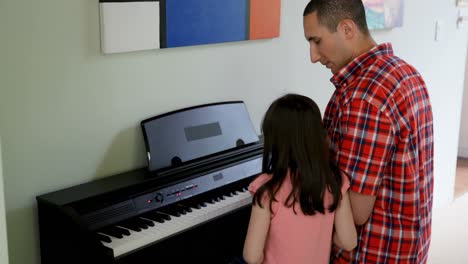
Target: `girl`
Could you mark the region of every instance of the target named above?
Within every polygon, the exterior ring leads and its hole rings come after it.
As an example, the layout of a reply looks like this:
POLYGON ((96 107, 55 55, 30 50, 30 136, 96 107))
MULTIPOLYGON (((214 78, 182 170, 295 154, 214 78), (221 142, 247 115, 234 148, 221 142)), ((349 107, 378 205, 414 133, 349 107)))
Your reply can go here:
POLYGON ((277 99, 269 108, 261 125, 264 136, 263 173, 250 184, 249 189, 253 195, 252 212, 243 252, 243 256, 247 263, 290 263, 294 264, 309 263, 329 263, 333 229, 334 229, 333 240, 337 245, 347 250, 352 250, 357 244, 357 236, 347 191, 349 183, 346 177, 341 176, 336 166, 330 163, 326 132, 322 125, 320 110, 313 100, 302 95, 289 94, 277 99))

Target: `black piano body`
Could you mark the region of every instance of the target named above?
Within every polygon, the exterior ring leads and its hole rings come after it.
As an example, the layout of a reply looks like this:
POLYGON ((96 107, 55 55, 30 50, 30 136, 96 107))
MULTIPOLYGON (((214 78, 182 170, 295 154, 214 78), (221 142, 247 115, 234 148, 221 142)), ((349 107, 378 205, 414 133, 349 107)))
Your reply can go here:
POLYGON ((41 258, 42 264, 75 263, 140 263, 227 263, 241 254, 250 215, 251 198, 246 186, 261 172, 263 146, 256 134, 243 102, 237 101, 205 105, 183 109, 141 121, 148 157, 148 167, 127 172, 42 195, 37 197, 39 220, 41 258))

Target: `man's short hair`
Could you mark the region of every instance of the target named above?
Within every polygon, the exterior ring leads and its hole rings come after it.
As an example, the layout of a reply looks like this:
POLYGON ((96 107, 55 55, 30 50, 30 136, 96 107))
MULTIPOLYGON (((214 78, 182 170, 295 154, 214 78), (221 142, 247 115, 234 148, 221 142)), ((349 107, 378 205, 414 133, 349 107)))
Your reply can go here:
POLYGON ((328 28, 329 32, 336 32, 339 22, 345 19, 350 19, 354 21, 358 27, 360 31, 366 35, 369 35, 369 32, 366 20, 365 11, 362 0, 311 0, 305 8, 303 16, 306 16, 314 12, 318 12, 317 13, 318 22, 328 28))

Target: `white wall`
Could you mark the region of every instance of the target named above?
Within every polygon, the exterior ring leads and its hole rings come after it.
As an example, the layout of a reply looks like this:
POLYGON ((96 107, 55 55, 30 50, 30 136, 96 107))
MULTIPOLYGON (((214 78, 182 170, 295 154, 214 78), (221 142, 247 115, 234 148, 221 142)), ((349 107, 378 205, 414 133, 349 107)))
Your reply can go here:
POLYGON ((8 253, 7 236, 6 229, 5 208, 4 196, 3 181, 3 174, 1 146, 1 137, 0 140, 0 264, 4 264, 8 263, 8 253))
MULTIPOLYGON (((465 70, 465 76, 463 98, 461 119, 460 134, 459 147, 458 152, 458 156, 466 158, 468 158, 468 67, 466 67, 465 70)), ((467 66, 468 64, 468 57, 467 55, 466 64, 467 66)))
POLYGON ((435 189, 435 208, 448 204, 453 198, 456 163, 461 114, 461 103, 463 90, 467 47, 467 27, 460 29, 456 28, 457 10, 454 1, 444 1, 432 0, 430 1, 405 1, 408 11, 405 15, 405 28, 390 35, 386 35, 385 38, 392 39, 399 54, 418 68, 424 77, 428 85, 434 111, 435 189), (435 20, 441 20, 444 25, 441 39, 438 43, 434 41, 435 20), (426 15, 420 16, 422 9, 426 15))
MULTIPOLYGON (((320 65, 311 65, 302 30, 302 12, 307 0, 282 1, 281 37, 277 39, 182 48, 104 56, 99 52, 99 32, 98 1, 84 0, 65 1, 61 0, 1 0, 0 5, 1 46, 0 75, 0 132, 2 136, 4 178, 8 227, 9 255, 11 264, 39 263, 38 232, 35 199, 38 195, 145 165, 144 146, 138 123, 148 117, 168 111, 197 104, 226 100, 245 100, 253 121, 258 129, 263 113, 274 98, 288 91, 303 93, 315 99, 323 109, 334 88, 328 80, 332 75, 320 65)), ((466 31, 457 30, 455 26, 456 14, 455 1, 425 0, 406 1, 404 28, 374 33, 377 41, 392 41, 396 53, 418 68, 426 80, 434 108, 435 150, 435 206, 443 206, 452 200, 453 194, 467 37, 466 31), (445 21, 444 37, 439 43, 433 40, 436 18, 445 21)))

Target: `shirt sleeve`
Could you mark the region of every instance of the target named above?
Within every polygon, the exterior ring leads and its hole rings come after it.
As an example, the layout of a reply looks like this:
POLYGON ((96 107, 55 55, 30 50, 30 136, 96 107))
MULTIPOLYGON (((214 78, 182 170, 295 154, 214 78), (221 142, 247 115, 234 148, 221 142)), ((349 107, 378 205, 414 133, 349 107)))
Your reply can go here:
POLYGON ((350 177, 350 189, 355 192, 363 194, 376 196, 384 175, 387 162, 391 156, 391 152, 393 147, 393 131, 389 118, 373 105, 364 100, 355 100, 347 105, 344 109, 340 118, 340 129, 341 137, 338 143, 336 156, 340 169, 350 177))
POLYGON ((248 188, 249 192, 253 195, 255 194, 258 189, 271 179, 271 178, 272 177, 267 174, 261 174, 251 182, 248 188))
MULTIPOLYGON (((261 174, 254 180, 252 182, 249 186, 248 189, 252 196, 255 194, 258 189, 271 179, 271 175, 265 174, 261 174)), ((272 206, 272 219, 277 212, 279 208, 278 202, 273 201, 272 206)), ((270 200, 267 193, 264 193, 262 198, 263 206, 269 206, 269 202, 270 200)))

